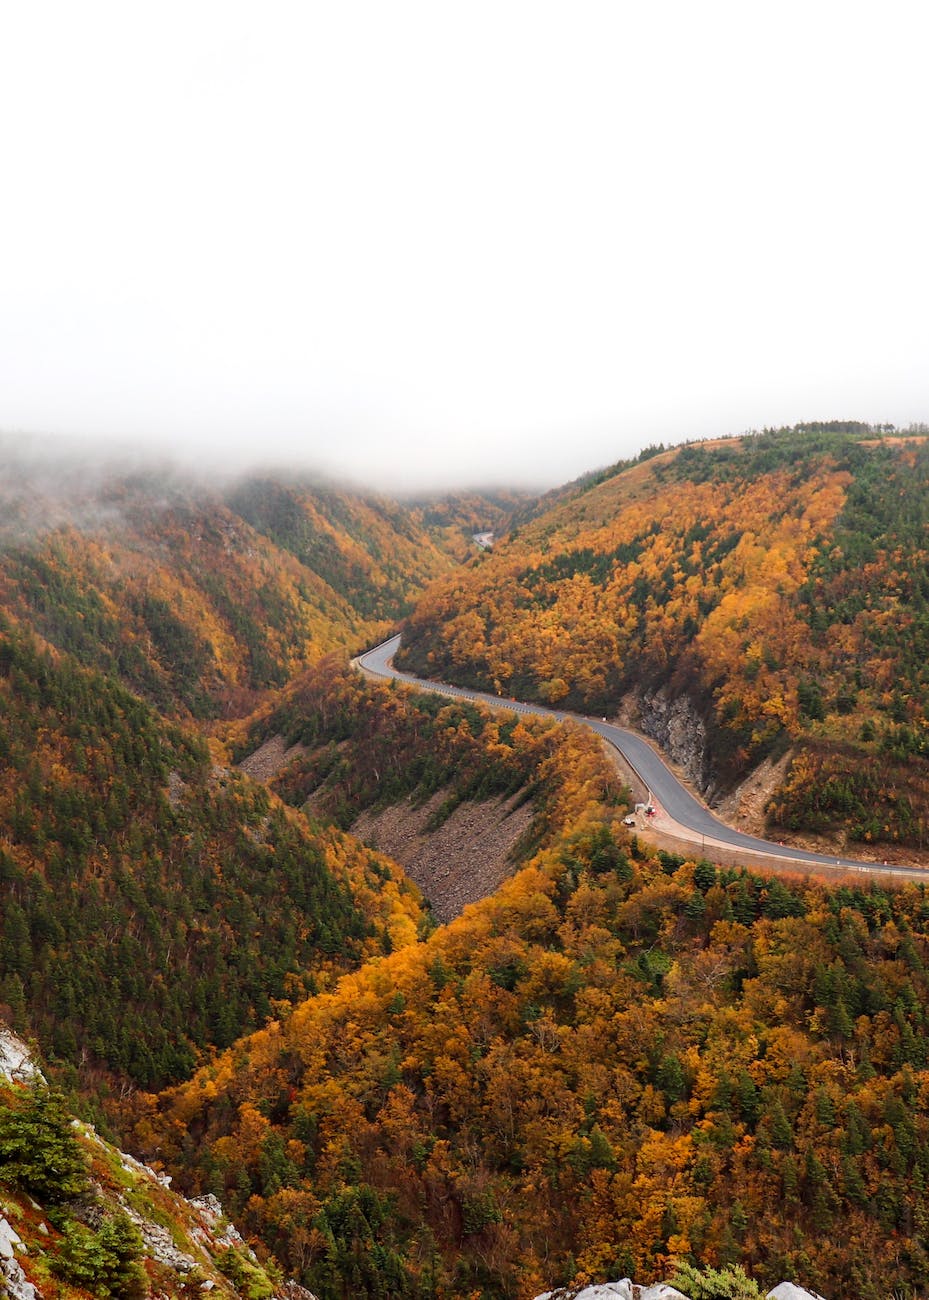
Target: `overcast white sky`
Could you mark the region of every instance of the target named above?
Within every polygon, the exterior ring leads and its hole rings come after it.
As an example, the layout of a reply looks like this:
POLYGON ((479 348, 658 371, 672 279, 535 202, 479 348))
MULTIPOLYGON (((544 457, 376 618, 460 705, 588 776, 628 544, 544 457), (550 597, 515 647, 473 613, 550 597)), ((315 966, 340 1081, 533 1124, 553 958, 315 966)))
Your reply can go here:
POLYGON ((645 444, 818 418, 929 420, 929 183, 925 65, 929 17, 923 3, 581 2, 394 0, 283 3, 0 0, 0 429, 123 438, 151 447, 196 447, 206 459, 291 458, 388 487, 518 479, 553 484, 636 451, 645 444))

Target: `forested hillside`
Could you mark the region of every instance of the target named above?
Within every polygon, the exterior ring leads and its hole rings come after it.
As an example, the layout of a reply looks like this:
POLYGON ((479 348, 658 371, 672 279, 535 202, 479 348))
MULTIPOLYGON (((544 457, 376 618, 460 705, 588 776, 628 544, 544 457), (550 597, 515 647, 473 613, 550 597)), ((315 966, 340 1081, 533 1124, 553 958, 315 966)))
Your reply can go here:
POLYGON ((25 1043, 0 1025, 0 1285, 8 1300, 85 1300, 89 1294, 104 1300, 143 1300, 148 1295, 181 1300, 196 1288, 230 1300, 243 1294, 254 1300, 308 1300, 262 1268, 239 1234, 210 1199, 193 1204, 169 1189, 167 1180, 104 1141, 94 1129, 70 1116, 62 1097, 49 1089, 25 1043))
POLYGON ((836 830, 858 842, 891 842, 922 847, 929 839, 929 578, 929 450, 924 436, 876 436, 865 426, 807 426, 657 453, 576 491, 554 509, 516 529, 495 549, 433 585, 409 619, 399 663, 412 670, 509 695, 610 714, 633 695, 641 707, 655 691, 688 699, 708 725, 710 789, 727 790, 764 756, 793 746, 794 765, 770 806, 771 823, 785 829, 836 830))
POLYGON ((673 1256, 709 1263, 739 1260, 767 1285, 790 1276, 826 1295, 884 1300, 890 1277, 897 1295, 920 1295, 929 1281, 929 1063, 925 1017, 929 994, 929 901, 921 886, 896 892, 777 881, 662 855, 649 857, 604 813, 593 816, 587 818, 492 896, 422 943, 370 964, 239 1045, 171 1094, 137 1132, 150 1159, 164 1158, 189 1188, 215 1191, 322 1298, 360 1295, 527 1297, 555 1284, 667 1273, 673 1256))
POLYGON ((327 652, 338 651, 347 657, 373 642, 406 613, 426 582, 451 568, 469 544, 469 527, 506 519, 504 505, 468 495, 436 505, 442 525, 425 523, 426 507, 406 508, 386 498, 319 486, 299 479, 246 479, 223 490, 168 470, 58 474, 5 459, 0 446, 0 466, 5 476, 0 492, 0 603, 55 647, 121 681, 164 713, 206 721, 248 714, 268 689, 278 688, 327 652))
POLYGON ((535 818, 524 854, 567 826, 584 809, 576 801, 598 772, 597 798, 622 798, 617 773, 603 761, 598 741, 580 728, 565 729, 549 719, 526 717, 515 713, 493 714, 475 704, 368 680, 330 656, 299 678, 270 712, 255 721, 239 743, 237 752, 248 752, 270 735, 281 734, 304 750, 276 775, 270 785, 285 801, 300 808, 312 794, 312 810, 348 829, 361 812, 410 799, 422 803, 440 790, 445 795, 437 817, 446 818, 461 803, 519 794, 535 808, 535 818))
MULTIPOLYGON (((792 764, 769 812, 779 824, 921 845, 928 823, 929 445, 846 426, 792 430, 644 455, 566 487, 481 556, 469 549, 470 529, 505 533, 510 498, 466 497, 408 507, 277 477, 207 491, 163 473, 55 485, 6 479, 0 560, 0 1017, 34 1035, 74 1097, 194 1190, 218 1194, 269 1265, 258 1279, 231 1259, 238 1291, 262 1300, 279 1264, 325 1300, 362 1295, 523 1299, 555 1285, 671 1273, 675 1257, 706 1266, 741 1261, 761 1283, 791 1277, 832 1297, 916 1297, 929 1287, 929 901, 924 890, 780 880, 651 851, 622 825, 626 795, 597 739, 583 730, 364 680, 347 666, 348 655, 409 616, 407 662, 416 670, 599 713, 681 697, 706 720, 713 782, 722 789, 763 755, 791 751, 792 764), (437 797, 436 826, 465 800, 515 795, 533 810, 513 857, 526 864, 497 892, 437 929, 401 869, 343 832, 364 811, 437 797), (298 747, 266 788, 231 765, 269 738, 298 747)), ((83 1266, 108 1224, 60 1221, 50 1245, 83 1266)), ((0 1104, 15 1131, 31 1104, 12 1092, 0 1104)))
MULTIPOLYGON (((229 756, 203 729, 250 710, 297 672, 337 648, 343 659, 392 625, 427 578, 453 563, 411 512, 385 500, 288 482, 252 481, 221 491, 165 470, 130 473, 28 462, 6 459, 0 527, 0 1008, 14 1027, 35 1034, 52 1059, 80 1070, 76 1082, 86 1090, 121 1082, 152 1087, 187 1075, 206 1051, 228 1045, 286 1001, 300 999, 367 957, 411 942, 425 922, 418 893, 395 865, 333 829, 308 822, 228 764, 229 756)), ((481 500, 472 498, 460 504, 461 530, 481 500)))
POLYGON ((150 707, 117 683, 41 648, 30 634, 0 624, 0 877, 3 904, 0 922, 0 997, 14 1026, 34 1032, 51 1055, 148 1086, 189 1074, 202 1048, 227 1045, 270 1015, 274 1000, 300 997, 372 954, 414 939, 421 919, 416 894, 394 866, 337 833, 309 827, 283 810, 261 787, 212 762, 206 745, 191 733, 160 720, 150 707))

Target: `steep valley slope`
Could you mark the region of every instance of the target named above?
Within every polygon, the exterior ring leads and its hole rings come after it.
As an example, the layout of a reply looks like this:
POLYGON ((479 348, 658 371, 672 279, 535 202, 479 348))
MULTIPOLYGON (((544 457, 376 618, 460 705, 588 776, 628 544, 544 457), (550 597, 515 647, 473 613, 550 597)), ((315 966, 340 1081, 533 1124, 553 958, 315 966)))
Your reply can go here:
POLYGON ((565 829, 576 792, 589 778, 590 767, 600 769, 604 792, 617 801, 622 793, 616 774, 603 762, 597 741, 578 728, 563 729, 549 720, 492 714, 475 705, 367 680, 331 656, 300 676, 269 709, 256 716, 236 743, 243 769, 265 778, 274 792, 312 817, 326 817, 398 860, 422 891, 438 920, 447 920, 492 891, 540 846, 565 829))
POLYGON ((424 581, 454 563, 446 548, 467 527, 501 526, 501 504, 447 500, 436 517, 456 522, 422 524, 423 509, 289 479, 253 479, 220 488, 165 470, 60 464, 54 468, 2 446, 0 558, 0 1008, 13 1027, 33 1033, 86 1097, 183 1078, 209 1052, 265 1021, 275 1006, 311 993, 371 955, 403 946, 428 924, 418 892, 398 866, 330 826, 312 825, 229 765, 220 735, 299 670, 335 650, 345 655, 375 638, 400 617, 424 581))
POLYGON ((328 652, 353 653, 373 642, 406 613, 425 584, 455 565, 472 529, 505 525, 505 505, 475 496, 446 500, 431 513, 421 504, 409 509, 385 497, 320 485, 300 476, 248 477, 223 485, 187 476, 169 467, 138 467, 132 472, 65 464, 54 469, 16 456, 16 448, 0 441, 0 607, 59 651, 120 681, 164 714, 204 722, 245 716, 271 691, 328 652))
POLYGON ((103 1077, 151 1086, 188 1075, 202 1050, 231 1043, 248 1026, 264 1022, 275 1000, 304 996, 369 955, 414 939, 422 919, 418 894, 398 869, 332 828, 311 827, 247 778, 216 762, 201 737, 164 719, 119 683, 42 646, 33 635, 0 620, 0 1001, 14 1026, 37 1034, 47 1053, 81 1070, 88 1087, 103 1077))
POLYGON ((399 664, 412 671, 500 693, 613 716, 633 707, 642 726, 674 750, 676 730, 692 777, 711 799, 725 795, 764 758, 792 751, 792 760, 767 809, 770 827, 786 838, 793 831, 833 834, 837 843, 924 845, 929 841, 929 549, 929 448, 924 435, 878 437, 866 426, 806 426, 658 452, 578 490, 430 588, 407 622, 399 664))
MULTIPOLYGON (((0 1016, 34 1038, 75 1106, 190 1194, 219 1198, 254 1247, 226 1256, 219 1223, 200 1273, 184 1281, 139 1258, 117 1205, 141 1205, 185 1253, 204 1227, 92 1134, 75 1128, 105 1199, 53 1201, 48 1223, 41 1195, 16 1183, 36 1117, 27 1093, 0 1086, 0 1215, 27 1237, 43 1299, 222 1292, 269 1300, 281 1272, 325 1300, 354 1296, 523 1300, 552 1287, 740 1263, 764 1286, 790 1277, 831 1297, 918 1297, 929 1288, 929 905, 926 887, 784 879, 653 849, 624 825, 628 794, 596 741, 580 729, 367 681, 348 668, 349 655, 407 620, 409 665, 495 690, 614 714, 630 709, 656 733, 689 746, 695 780, 720 795, 763 760, 781 764, 766 814, 775 825, 881 843, 921 844, 929 815, 927 759, 929 453, 920 434, 897 440, 861 426, 817 426, 650 453, 527 505, 516 533, 505 536, 510 495, 405 504, 268 475, 209 489, 163 471, 74 478, 11 470, 0 486, 0 1016), (422 893, 399 866, 350 831, 426 852, 422 893), (503 812, 490 854, 475 867, 475 827, 503 812), (492 551, 476 554, 470 532, 496 532, 492 551)), ((74 1129, 52 1097, 51 1143, 74 1129)))
POLYGON ((556 1284, 578 1287, 598 1278, 666 1275, 680 1256, 706 1265, 738 1260, 769 1287, 789 1276, 825 1295, 884 1300, 889 1277, 902 1294, 918 1296, 929 1282, 926 1175, 929 1164, 929 1064, 925 1007, 929 1004, 929 904, 922 886, 893 890, 788 882, 648 851, 627 837, 615 809, 584 797, 585 814, 495 893, 419 944, 367 965, 236 1046, 153 1106, 137 1134, 148 1160, 165 1161, 189 1192, 211 1190, 317 1295, 418 1295, 526 1298, 556 1284))

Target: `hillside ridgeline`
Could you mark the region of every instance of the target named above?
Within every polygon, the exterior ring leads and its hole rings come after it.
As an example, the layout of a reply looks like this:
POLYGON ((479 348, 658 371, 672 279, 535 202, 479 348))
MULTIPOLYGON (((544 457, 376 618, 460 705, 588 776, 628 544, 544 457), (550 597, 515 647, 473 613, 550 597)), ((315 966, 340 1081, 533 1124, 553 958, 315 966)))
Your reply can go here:
POLYGON ((469 527, 505 527, 505 505, 468 495, 428 506, 405 507, 384 497, 324 487, 294 478, 250 478, 222 490, 169 470, 53 474, 16 461, 8 446, 0 445, 2 520, 0 524, 0 603, 53 647, 118 680, 167 715, 206 722, 248 714, 265 695, 328 652, 353 653, 379 639, 407 610, 427 582, 450 569, 470 543, 469 527))
POLYGON ((929 448, 923 435, 878 438, 865 426, 807 426, 660 452, 571 494, 554 509, 516 529, 489 553, 430 587, 407 622, 398 665, 417 673, 520 698, 611 715, 635 701, 643 724, 661 738, 666 709, 653 701, 681 701, 706 728, 706 746, 695 773, 710 797, 731 789, 762 757, 792 749, 793 765, 768 806, 771 829, 827 832, 854 843, 924 846, 929 840, 929 448))

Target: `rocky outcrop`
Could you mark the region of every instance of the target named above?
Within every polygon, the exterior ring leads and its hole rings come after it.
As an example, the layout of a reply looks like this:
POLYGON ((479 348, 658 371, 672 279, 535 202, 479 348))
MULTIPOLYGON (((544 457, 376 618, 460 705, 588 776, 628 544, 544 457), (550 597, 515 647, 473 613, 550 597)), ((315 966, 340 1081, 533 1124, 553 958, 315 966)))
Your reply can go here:
POLYGON ((686 695, 671 696, 665 687, 653 692, 644 692, 638 702, 640 728, 659 744, 665 753, 705 796, 711 793, 715 783, 709 757, 706 725, 703 717, 692 700, 686 695))
POLYGON ((130 1205, 123 1203, 123 1210, 139 1230, 147 1254, 157 1263, 182 1275, 192 1272, 198 1265, 199 1261, 190 1254, 178 1249, 168 1228, 156 1223, 138 1214, 130 1205))
POLYGON ((246 1245, 235 1225, 227 1220, 221 1204, 215 1195, 210 1193, 200 1197, 192 1198, 189 1203, 198 1213, 202 1222, 216 1243, 224 1248, 235 1247, 244 1249, 249 1256, 254 1258, 254 1254, 246 1245))
MULTIPOLYGON (((541 1294, 535 1300, 690 1300, 685 1295, 667 1283, 660 1283, 649 1286, 641 1286, 627 1278, 614 1282, 592 1285, 579 1290, 564 1288, 541 1294)), ((808 1291, 789 1282, 783 1282, 766 1294, 765 1300, 824 1300, 819 1294, 808 1291)))
POLYGON ((491 894, 514 870, 512 856, 523 837, 530 831, 536 808, 523 791, 509 798, 461 803, 437 828, 432 821, 453 791, 444 787, 422 806, 409 799, 377 811, 365 811, 351 827, 352 834, 399 862, 428 900, 437 919, 444 923, 459 915, 466 905, 491 894))
POLYGON ((15 1252, 17 1248, 25 1250, 24 1244, 19 1236, 6 1219, 2 1218, 0 1222, 0 1259, 9 1260, 15 1258, 15 1252))
POLYGON ((28 1254, 26 1246, 16 1231, 5 1218, 0 1218, 0 1276, 3 1280, 3 1288, 10 1300, 41 1300, 41 1295, 35 1286, 27 1278, 17 1258, 17 1253, 28 1254))
POLYGON ((33 1283, 28 1280, 20 1264, 15 1259, 9 1260, 3 1259, 0 1263, 0 1271, 4 1280, 5 1290, 8 1300, 42 1300, 41 1294, 33 1283))
MULTIPOLYGON (((190 1201, 170 1189, 170 1178, 111 1146, 88 1124, 72 1119, 71 1128, 84 1153, 93 1156, 93 1172, 89 1180, 88 1193, 74 1213, 87 1228, 95 1230, 118 1214, 128 1217, 139 1231, 144 1247, 143 1264, 156 1281, 159 1300, 182 1300, 192 1294, 191 1288, 228 1297, 238 1294, 225 1268, 230 1250, 246 1262, 266 1295, 271 1285, 256 1256, 226 1216, 217 1197, 209 1195, 190 1201)), ((61 1241, 37 1215, 44 1213, 41 1206, 16 1184, 3 1187, 4 1196, 0 1206, 0 1296, 7 1300, 43 1300, 42 1293, 26 1274, 34 1272, 38 1280, 47 1275, 47 1265, 61 1241)), ((46 1084, 26 1044, 6 1028, 0 1027, 0 1078, 10 1084, 46 1084)), ((275 1300, 315 1300, 311 1293, 296 1283, 279 1283, 274 1292, 275 1300)), ((87 1293, 57 1278, 53 1285, 60 1300, 87 1293)))
POLYGON ((277 1285, 275 1293, 276 1300, 317 1300, 316 1296, 305 1287, 291 1279, 287 1279, 277 1285))
POLYGON ((0 1024, 0 1076, 15 1083, 44 1082, 44 1078, 32 1058, 28 1046, 10 1030, 0 1024))
POLYGON ((570 1289, 561 1289, 543 1294, 536 1300, 689 1300, 683 1294, 670 1285, 662 1283, 646 1287, 635 1284, 629 1278, 614 1282, 592 1285, 578 1291, 570 1289))

